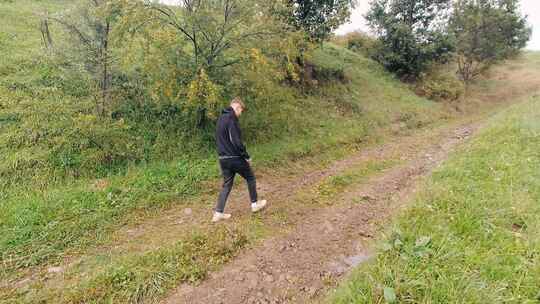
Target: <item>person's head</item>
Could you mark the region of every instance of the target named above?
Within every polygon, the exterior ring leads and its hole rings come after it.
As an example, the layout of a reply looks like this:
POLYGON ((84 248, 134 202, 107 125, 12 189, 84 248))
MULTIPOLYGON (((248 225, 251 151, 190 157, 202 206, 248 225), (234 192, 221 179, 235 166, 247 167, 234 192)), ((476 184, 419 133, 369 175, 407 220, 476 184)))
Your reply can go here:
POLYGON ((236 97, 231 101, 230 105, 233 109, 236 116, 239 117, 246 108, 245 105, 241 99, 242 98, 236 97))

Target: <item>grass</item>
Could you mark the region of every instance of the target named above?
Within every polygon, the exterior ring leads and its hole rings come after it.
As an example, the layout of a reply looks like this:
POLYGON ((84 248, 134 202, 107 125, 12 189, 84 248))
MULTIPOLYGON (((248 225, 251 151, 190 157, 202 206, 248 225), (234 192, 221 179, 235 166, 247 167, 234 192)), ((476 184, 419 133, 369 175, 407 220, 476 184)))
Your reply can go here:
POLYGON ((317 186, 317 194, 321 197, 334 197, 340 193, 342 193, 348 186, 361 183, 363 181, 368 177, 385 169, 390 168, 399 164, 399 161, 395 159, 386 159, 388 160, 374 161, 370 161, 354 166, 349 167, 345 170, 337 175, 334 175, 327 178, 317 186))
POLYGON ((3 237, 11 237, 11 242, 17 244, 13 250, 4 251, 3 261, 7 267, 25 267, 38 264, 42 261, 48 259, 57 252, 69 246, 81 248, 91 239, 98 241, 104 238, 104 234, 111 225, 111 220, 118 218, 129 209, 140 208, 159 208, 163 202, 188 196, 200 191, 198 182, 208 177, 212 170, 205 170, 203 162, 199 163, 199 167, 195 167, 186 160, 167 164, 155 164, 127 174, 121 177, 114 176, 108 179, 69 185, 52 189, 45 192, 28 194, 19 198, 18 204, 6 204, 2 209, 4 213, 4 225, 10 228, 3 237))
POLYGON ((281 229, 274 227, 266 227, 264 219, 260 217, 241 218, 229 224, 198 229, 178 236, 179 240, 169 243, 163 240, 160 247, 131 251, 127 248, 113 254, 105 252, 88 258, 70 262, 71 266, 63 270, 62 279, 56 278, 49 280, 36 280, 24 289, 11 288, 0 295, 8 299, 8 303, 30 303, 43 302, 66 303, 145 303, 155 301, 163 297, 171 289, 181 283, 197 283, 204 279, 207 274, 232 258, 245 247, 252 246, 266 237, 275 236, 285 231, 295 223, 289 219, 287 205, 294 205, 297 210, 303 209, 311 210, 315 207, 340 203, 339 197, 348 188, 389 167, 397 162, 394 154, 388 159, 363 162, 335 175, 330 176, 319 183, 302 189, 292 197, 287 199, 287 204, 273 207, 271 213, 265 213, 266 222, 270 221, 279 225, 281 229))
MULTIPOLYGON (((125 256, 111 263, 102 263, 107 266, 96 269, 90 274, 73 285, 61 289, 49 288, 44 281, 35 282, 30 292, 21 292, 13 289, 11 294, 7 294, 8 303, 18 303, 22 301, 26 303, 52 302, 57 303, 63 302, 72 303, 140 303, 158 298, 181 282, 193 283, 204 279, 209 271, 231 259, 241 249, 247 244, 247 237, 242 231, 218 227, 207 230, 191 233, 171 246, 148 252, 141 255, 134 254, 125 256)), ((68 281, 75 274, 79 273, 81 269, 65 274, 68 281)))
POLYGON ((489 126, 465 148, 461 150, 431 176, 422 192, 416 198, 413 205, 399 216, 394 227, 379 245, 379 252, 374 260, 354 271, 351 276, 330 298, 330 303, 538 303, 540 299, 539 289, 540 283, 540 200, 540 98, 534 97, 525 102, 512 107, 489 121, 489 126))

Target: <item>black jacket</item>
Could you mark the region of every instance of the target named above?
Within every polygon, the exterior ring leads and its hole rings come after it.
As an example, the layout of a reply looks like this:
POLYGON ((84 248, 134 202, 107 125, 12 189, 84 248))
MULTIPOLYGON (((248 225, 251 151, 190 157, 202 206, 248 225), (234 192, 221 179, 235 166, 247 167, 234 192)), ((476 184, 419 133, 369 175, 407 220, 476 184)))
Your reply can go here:
POLYGON ((241 157, 245 159, 250 159, 250 157, 246 150, 246 148, 242 142, 241 131, 239 125, 238 119, 236 116, 232 107, 224 109, 217 122, 216 135, 216 139, 218 154, 221 157, 241 157))

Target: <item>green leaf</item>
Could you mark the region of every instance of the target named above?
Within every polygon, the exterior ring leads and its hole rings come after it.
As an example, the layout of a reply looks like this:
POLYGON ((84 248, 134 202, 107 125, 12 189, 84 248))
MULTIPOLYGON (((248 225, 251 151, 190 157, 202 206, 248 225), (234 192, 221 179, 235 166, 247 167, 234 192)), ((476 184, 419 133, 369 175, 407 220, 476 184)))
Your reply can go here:
POLYGON ((415 246, 418 247, 424 247, 430 243, 431 239, 429 236, 424 236, 419 238, 418 238, 415 243, 415 246))
POLYGON ((389 303, 395 303, 397 299, 396 296, 395 291, 393 288, 389 287, 384 287, 384 297, 386 302, 389 303))
POLYGON ((383 244, 382 242, 381 249, 386 252, 387 251, 393 250, 391 249, 393 248, 391 244, 387 242, 384 242, 383 244))

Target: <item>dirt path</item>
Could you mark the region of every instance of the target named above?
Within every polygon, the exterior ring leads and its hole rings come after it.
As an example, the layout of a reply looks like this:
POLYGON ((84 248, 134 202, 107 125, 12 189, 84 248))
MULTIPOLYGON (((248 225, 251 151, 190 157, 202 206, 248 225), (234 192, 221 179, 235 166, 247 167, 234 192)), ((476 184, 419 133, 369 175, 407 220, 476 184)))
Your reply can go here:
MULTIPOLYGON (((485 113, 476 117, 465 118, 422 130, 402 130, 394 136, 388 138, 385 144, 369 147, 330 164, 315 163, 308 158, 278 170, 256 171, 261 195, 270 201, 270 208, 260 217, 254 220, 249 211, 247 194, 243 183, 232 192, 226 211, 233 213, 234 219, 225 225, 237 228, 257 220, 272 237, 255 244, 197 286, 180 285, 163 303, 312 303, 349 269, 368 258, 370 241, 380 229, 380 224, 385 222, 415 188, 419 180, 446 158, 449 151, 476 131, 485 117, 485 113), (364 163, 398 160, 398 165, 394 164, 382 172, 368 174, 369 179, 346 189, 327 207, 314 203, 294 204, 299 196, 316 188, 321 182, 364 163)), ((130 225, 118 230, 106 244, 89 249, 82 253, 76 252, 69 254, 61 265, 27 269, 18 279, 5 283, 9 287, 21 288, 36 283, 43 289, 55 289, 62 293, 66 286, 77 285, 87 274, 102 271, 108 264, 125 256, 141 254, 169 246, 191 231, 208 229, 211 211, 220 182, 213 181, 207 185, 207 191, 193 199, 175 204, 168 210, 150 214, 146 211, 133 220, 130 225)), ((485 97, 482 90, 473 94, 474 98, 482 100, 487 108, 492 102, 495 107, 540 89, 538 78, 519 62, 518 67, 507 74, 497 73, 504 85, 491 90, 499 93, 485 97)))
MULTIPOLYGON (((338 212, 339 208, 325 208, 318 205, 293 204, 296 197, 306 191, 310 191, 319 184, 330 177, 338 175, 350 168, 364 163, 394 159, 406 161, 419 153, 424 153, 424 148, 438 138, 445 138, 449 126, 441 126, 434 129, 416 130, 408 135, 400 134, 389 138, 385 144, 372 146, 329 165, 314 166, 309 159, 302 160, 285 169, 263 172, 258 172, 258 187, 262 195, 269 200, 271 206, 259 220, 261 224, 272 229, 272 235, 282 235, 292 228, 298 233, 306 229, 313 230, 301 222, 312 208, 316 213, 309 215, 309 222, 316 226, 321 221, 316 217, 331 212, 338 212), (282 222, 281 214, 286 214, 286 223, 282 222)), ((146 214, 141 214, 141 220, 117 231, 113 236, 113 240, 107 245, 93 248, 81 256, 68 256, 61 265, 45 267, 39 270, 29 269, 27 275, 21 279, 7 284, 17 288, 21 288, 40 281, 45 289, 63 289, 63 286, 69 286, 79 280, 77 273, 83 274, 102 270, 104 260, 120 259, 123 255, 148 252, 174 244, 183 236, 191 232, 208 228, 213 206, 219 183, 209 185, 207 193, 189 202, 184 202, 173 208, 150 217, 146 214)), ((242 180, 232 193, 227 206, 227 212, 233 213, 234 219, 225 225, 236 227, 244 225, 252 219, 248 206, 248 195, 242 180)), ((333 229, 333 222, 324 221, 326 229, 333 229)), ((336 201, 351 201, 339 197, 336 201)), ((369 209, 370 214, 379 211, 369 209)), ((371 204, 366 204, 365 207, 372 208, 371 204)), ((260 248, 266 248, 268 241, 260 248)), ((365 195, 370 199, 375 195, 365 195)), ((380 189, 382 193, 389 189, 380 189)), ((384 176, 393 172, 389 170, 384 176)), ((191 299, 185 303, 192 303, 191 299)))
MULTIPOLYGON (((286 235, 266 240, 263 244, 241 254, 238 258, 198 286, 182 285, 163 303, 304 303, 311 302, 351 268, 370 257, 369 248, 366 242, 377 232, 379 223, 392 215, 409 194, 414 191, 419 180, 444 160, 452 149, 467 138, 479 128, 479 123, 470 123, 442 132, 438 140, 423 148, 419 154, 413 146, 402 150, 402 158, 407 160, 404 164, 390 169, 372 178, 361 186, 343 194, 340 198, 343 203, 316 211, 311 214, 302 214, 296 227, 286 235), (364 203, 358 203, 359 198, 364 203)), ((357 160, 352 159, 338 163, 337 167, 346 166, 357 160)), ((406 144, 400 143, 391 148, 406 148, 406 144)), ((366 157, 371 152, 361 153, 358 158, 366 157)), ((407 144, 415 144, 413 139, 407 144)))

